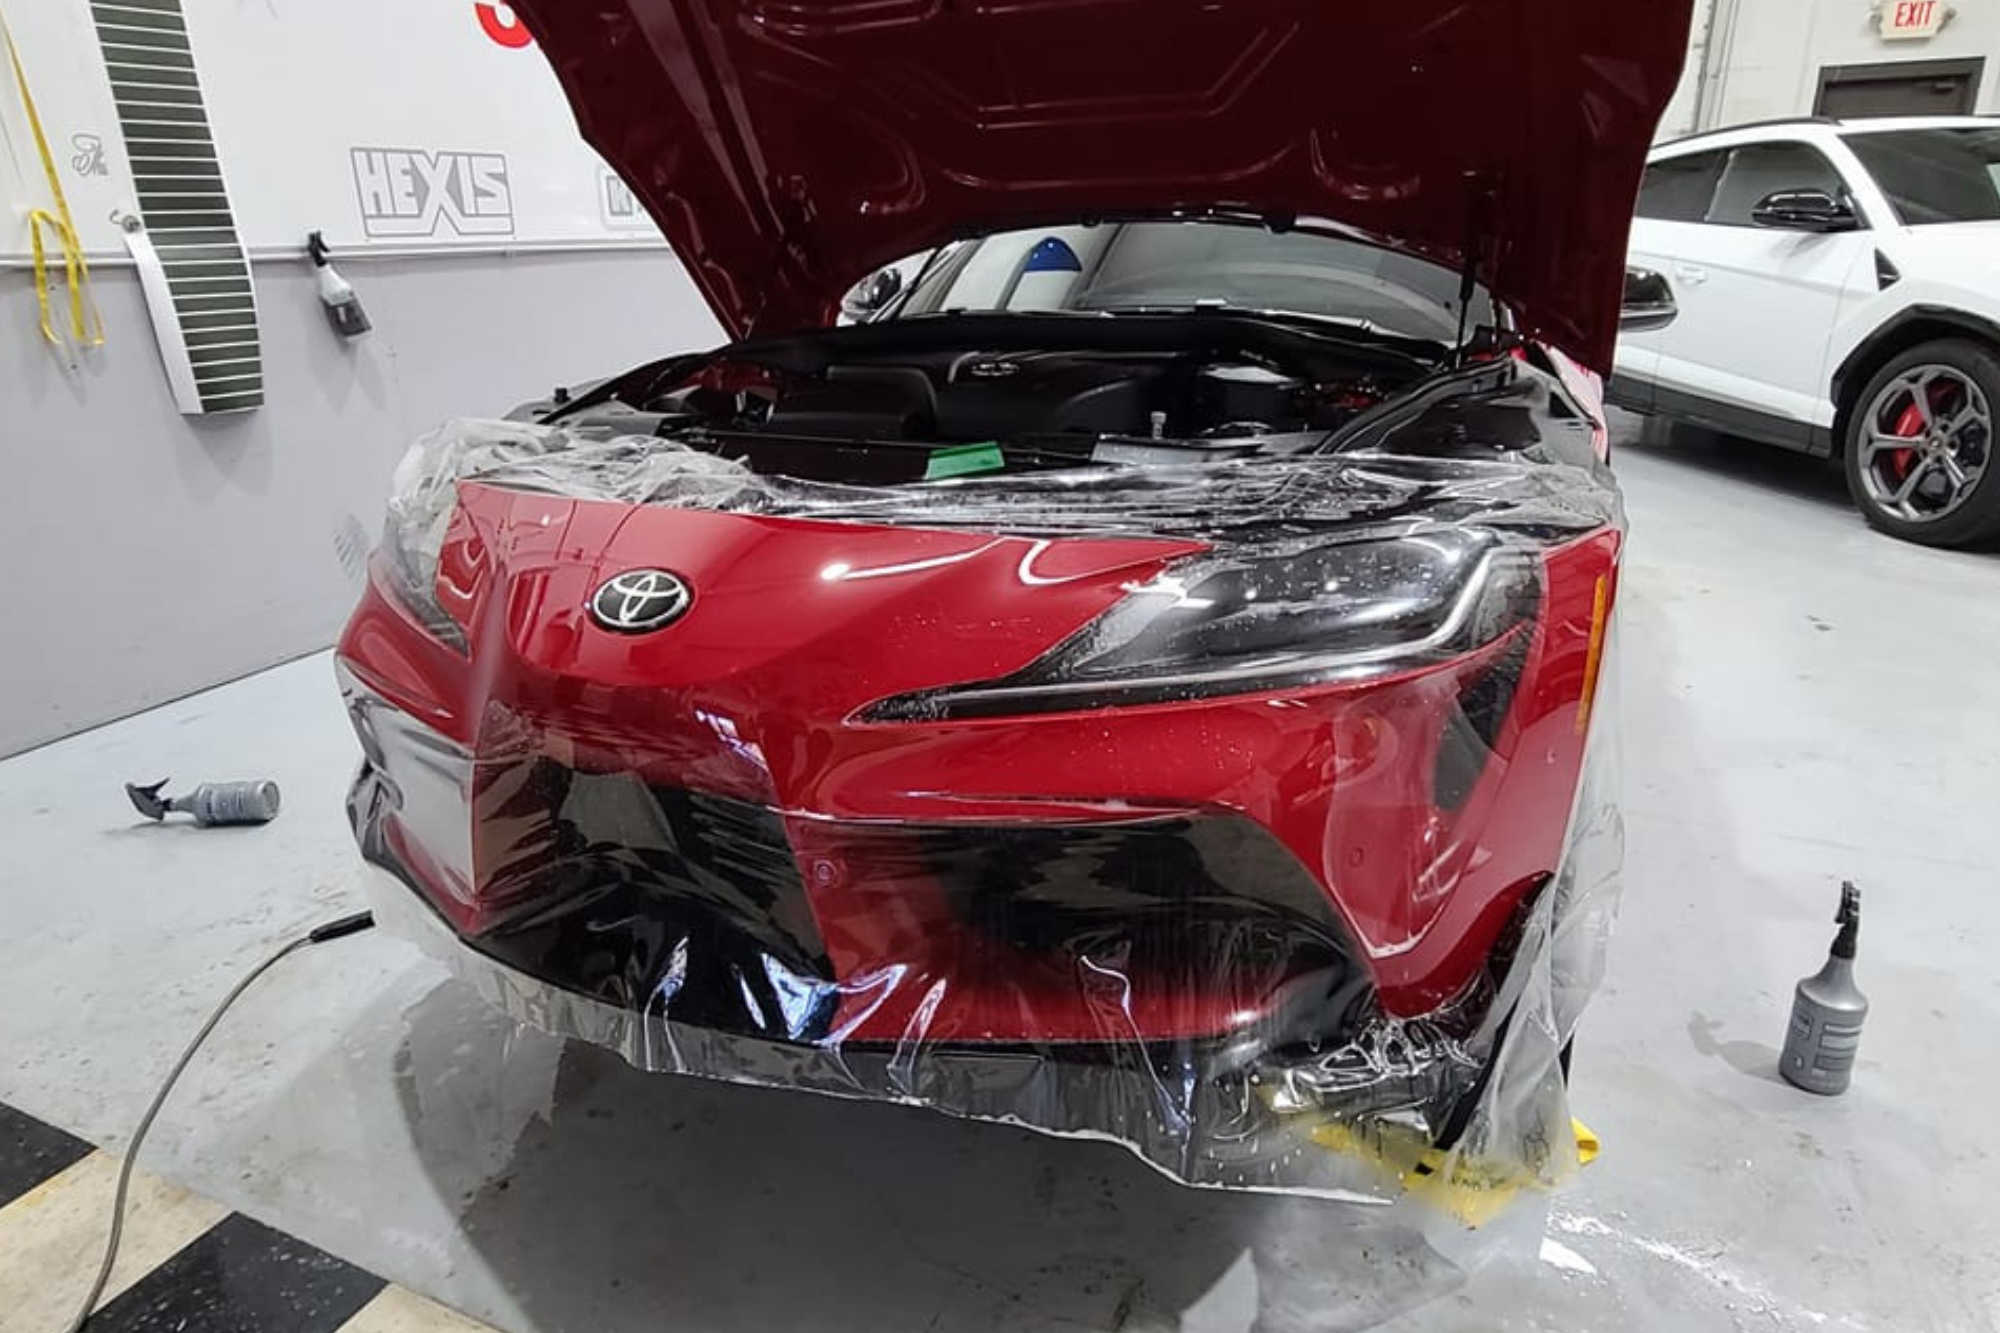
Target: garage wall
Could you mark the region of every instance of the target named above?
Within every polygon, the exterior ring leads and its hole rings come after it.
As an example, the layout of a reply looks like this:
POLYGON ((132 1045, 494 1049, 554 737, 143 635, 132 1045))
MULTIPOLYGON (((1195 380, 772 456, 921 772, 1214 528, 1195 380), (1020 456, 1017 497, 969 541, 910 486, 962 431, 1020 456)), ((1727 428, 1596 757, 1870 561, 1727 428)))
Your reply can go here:
POLYGON ((1821 69, 1827 66, 1985 57, 1986 64, 1976 106, 1981 113, 2000 112, 2000 4, 1993 0, 1956 0, 1956 16, 1933 38, 1909 41, 1883 41, 1867 0, 1715 0, 1720 60, 1704 117, 1705 128, 1812 113, 1821 69))
POLYGON ((32 279, 20 269, 0 270, 0 463, 6 518, 0 525, 0 754, 11 753, 328 645, 347 613, 358 585, 336 554, 335 535, 350 514, 374 537, 389 472, 412 436, 450 414, 497 413, 562 383, 602 375, 669 352, 719 341, 719 332, 678 265, 658 251, 463 257, 342 264, 376 325, 373 334, 345 344, 327 328, 306 263, 272 261, 255 267, 267 382, 267 406, 245 415, 185 419, 174 410, 132 271, 103 268, 94 284, 110 342, 71 374, 37 335, 32 279))
POLYGON ((1729 0, 1694 0, 1689 52, 1677 90, 1662 117, 1656 136, 1656 140, 1668 140, 1696 132, 1701 106, 1701 86, 1706 51, 1717 9, 1726 9, 1729 0))

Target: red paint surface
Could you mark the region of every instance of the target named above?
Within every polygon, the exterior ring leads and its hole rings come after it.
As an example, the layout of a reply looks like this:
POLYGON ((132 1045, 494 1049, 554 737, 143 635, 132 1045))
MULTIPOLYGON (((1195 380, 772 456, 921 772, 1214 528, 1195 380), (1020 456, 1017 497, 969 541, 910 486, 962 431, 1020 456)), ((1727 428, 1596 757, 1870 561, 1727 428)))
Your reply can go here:
POLYGON ((770 333, 824 323, 844 289, 877 266, 973 231, 1187 208, 1336 219, 1460 269, 1470 247, 1480 279, 1515 307, 1525 326, 1602 372, 1610 368, 1631 211, 1645 154, 1686 55, 1691 0, 1419 0, 1365 5, 1309 0, 1046 0, 1031 4, 939 4, 906 0, 819 0, 811 5, 745 0, 523 0, 516 6, 556 68, 587 138, 643 200, 727 328, 770 333))

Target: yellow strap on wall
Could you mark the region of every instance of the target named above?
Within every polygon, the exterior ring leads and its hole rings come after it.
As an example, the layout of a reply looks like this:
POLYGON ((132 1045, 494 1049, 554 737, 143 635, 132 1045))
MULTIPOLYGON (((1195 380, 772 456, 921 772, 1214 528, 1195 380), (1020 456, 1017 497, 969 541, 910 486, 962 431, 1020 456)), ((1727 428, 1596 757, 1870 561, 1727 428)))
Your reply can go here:
POLYGON ((4 18, 0 13, 0 39, 5 41, 12 71, 54 203, 54 211, 34 208, 28 215, 31 232, 33 263, 42 334, 50 343, 67 349, 102 346, 105 340, 102 319, 90 294, 87 263, 17 47, 4 18), (53 315, 45 236, 52 232, 63 255, 68 301, 68 337, 59 332, 53 315))

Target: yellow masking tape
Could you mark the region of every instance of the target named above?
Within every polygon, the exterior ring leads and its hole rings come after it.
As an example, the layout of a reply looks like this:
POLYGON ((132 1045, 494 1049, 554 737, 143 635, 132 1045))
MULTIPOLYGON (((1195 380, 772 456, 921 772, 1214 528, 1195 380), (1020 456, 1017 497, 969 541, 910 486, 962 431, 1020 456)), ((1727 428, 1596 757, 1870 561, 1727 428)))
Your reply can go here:
POLYGON ((1595 1133, 1579 1119, 1572 1118, 1572 1131, 1576 1146, 1579 1164, 1588 1165, 1598 1157, 1602 1150, 1601 1141, 1595 1133))
MULTIPOLYGON (((1525 1164, 1482 1159, 1462 1151, 1441 1151, 1416 1130, 1388 1121, 1350 1122, 1328 1119, 1311 1126, 1308 1137, 1315 1145, 1360 1160, 1394 1181, 1404 1192, 1444 1211, 1469 1227, 1479 1227, 1503 1213, 1523 1190, 1546 1188, 1547 1181, 1525 1164)), ((1578 1164, 1586 1165, 1598 1156, 1602 1146, 1593 1131, 1573 1117, 1571 1124, 1578 1164)))

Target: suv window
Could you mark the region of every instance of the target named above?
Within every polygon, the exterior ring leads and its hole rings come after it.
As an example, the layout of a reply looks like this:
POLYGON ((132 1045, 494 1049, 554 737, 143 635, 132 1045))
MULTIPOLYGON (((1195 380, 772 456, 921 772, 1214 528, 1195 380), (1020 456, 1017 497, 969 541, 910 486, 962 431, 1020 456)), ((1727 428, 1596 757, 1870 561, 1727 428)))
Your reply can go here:
POLYGON ((1843 137, 1883 191, 1903 224, 1913 226, 2000 219, 2000 128, 1963 127, 1855 133, 1843 137))
POLYGON ((1645 172, 1636 211, 1639 217, 1682 222, 1699 222, 1705 219, 1726 152, 1712 151, 1668 158, 1651 164, 1645 172))
POLYGON ((1749 227, 1755 225, 1750 213, 1758 202, 1776 191, 1817 189, 1840 199, 1846 195, 1846 185, 1835 166, 1817 149, 1805 143, 1787 142, 1744 145, 1731 152, 1705 221, 1714 224, 1749 227))

